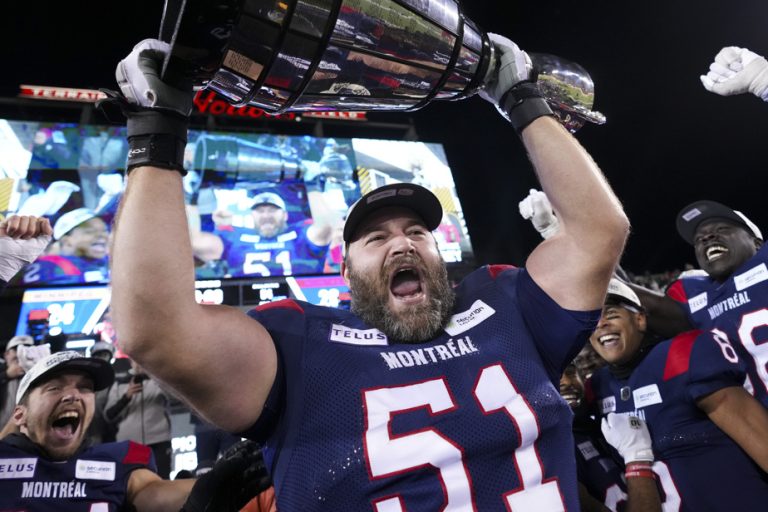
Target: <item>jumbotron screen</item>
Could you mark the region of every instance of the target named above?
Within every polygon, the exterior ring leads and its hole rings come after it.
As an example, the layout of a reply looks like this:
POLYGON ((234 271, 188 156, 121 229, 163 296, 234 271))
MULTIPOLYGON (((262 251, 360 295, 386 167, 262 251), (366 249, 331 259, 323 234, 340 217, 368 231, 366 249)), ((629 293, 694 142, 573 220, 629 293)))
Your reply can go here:
MULTIPOLYGON (((198 280, 338 274, 342 256, 341 233, 346 211, 362 194, 387 184, 412 181, 431 189, 441 201, 446 215, 435 233, 443 257, 448 263, 466 262, 473 254, 461 207, 444 151, 440 144, 389 140, 326 138, 266 134, 190 131, 184 166, 188 171, 183 181, 198 280)), ((102 126, 0 120, 0 215, 20 214, 50 217, 55 238, 42 256, 22 272, 11 285, 30 287, 109 283, 109 233, 125 185, 124 168, 128 149, 123 128, 102 126)))

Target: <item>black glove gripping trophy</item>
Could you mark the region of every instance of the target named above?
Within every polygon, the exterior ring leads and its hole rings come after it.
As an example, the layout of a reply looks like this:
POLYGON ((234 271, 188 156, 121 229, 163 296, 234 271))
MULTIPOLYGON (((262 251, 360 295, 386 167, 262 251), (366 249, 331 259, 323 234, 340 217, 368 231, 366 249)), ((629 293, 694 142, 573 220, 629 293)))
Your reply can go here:
MULTIPOLYGON (((456 0, 166 0, 160 37, 172 46, 163 68, 163 77, 172 83, 181 76, 192 81, 197 88, 213 89, 235 105, 253 105, 270 112, 317 110, 373 110, 398 111, 419 109, 435 99, 456 100, 466 98, 485 88, 494 87, 495 77, 509 67, 509 40, 484 33, 462 13, 456 0)), ((525 115, 510 113, 541 92, 561 120, 573 132, 587 121, 602 124, 605 120, 601 113, 591 111, 595 89, 587 72, 578 65, 547 54, 531 54, 532 60, 514 62, 519 77, 530 83, 503 97, 490 94, 514 124, 525 115)))

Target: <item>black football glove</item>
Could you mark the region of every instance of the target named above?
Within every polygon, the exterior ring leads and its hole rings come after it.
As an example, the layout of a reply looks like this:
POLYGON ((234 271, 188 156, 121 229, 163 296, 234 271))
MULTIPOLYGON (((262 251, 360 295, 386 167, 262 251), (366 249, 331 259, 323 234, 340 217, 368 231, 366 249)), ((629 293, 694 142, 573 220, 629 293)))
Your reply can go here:
POLYGON ((235 444, 223 454, 210 471, 198 478, 183 507, 180 512, 235 512, 240 510, 253 498, 271 486, 272 482, 265 466, 260 445, 252 441, 246 440, 235 444))
POLYGON ((162 81, 160 74, 165 57, 170 51, 170 45, 159 40, 147 39, 137 44, 129 55, 119 62, 116 71, 116 79, 122 93, 104 90, 107 98, 96 103, 110 118, 114 117, 114 109, 119 110, 127 119, 128 142, 130 146, 126 169, 129 173, 135 167, 148 166, 179 171, 184 174, 183 157, 187 139, 188 118, 193 106, 194 93, 191 82, 169 84, 162 81))

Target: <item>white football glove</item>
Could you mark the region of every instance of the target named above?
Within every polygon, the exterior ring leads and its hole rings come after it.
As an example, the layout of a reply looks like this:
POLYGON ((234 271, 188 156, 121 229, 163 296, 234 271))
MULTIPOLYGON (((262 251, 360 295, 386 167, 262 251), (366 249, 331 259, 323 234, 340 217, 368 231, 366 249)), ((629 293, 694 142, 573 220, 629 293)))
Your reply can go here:
POLYGON ((615 448, 624 459, 625 464, 642 461, 653 462, 654 458, 651 438, 645 422, 632 413, 610 413, 602 419, 601 430, 608 443, 615 448))
POLYGON ((714 61, 710 66, 708 74, 700 77, 702 83, 707 90, 723 96, 729 96, 749 92, 759 97, 764 101, 768 101, 768 61, 763 57, 747 49, 736 47, 724 47, 716 56, 714 61))
POLYGON ((17 345, 17 354, 19 365, 27 372, 40 360, 50 355, 51 353, 50 348, 50 344, 45 344, 41 345, 17 345))
POLYGON ((12 216, 0 222, 0 278, 7 283, 23 267, 37 258, 50 243, 52 236, 52 229, 48 220, 42 217, 26 216, 12 216))
POLYGON ((519 209, 521 216, 525 219, 531 219, 532 224, 545 240, 559 232, 559 221, 545 193, 534 189, 530 189, 529 195, 519 203, 519 209))
POLYGON ((161 79, 160 74, 165 55, 170 52, 170 44, 154 39, 146 39, 137 44, 129 55, 119 62, 116 71, 117 83, 128 102, 146 108, 161 109, 174 111, 185 117, 189 115, 192 109, 194 93, 191 87, 184 86, 180 89, 165 83, 161 79))
POLYGON ((498 75, 494 77, 478 92, 480 96, 498 107, 500 100, 511 88, 519 83, 530 79, 533 66, 531 59, 526 52, 522 50, 512 41, 498 34, 488 33, 489 37, 498 53, 499 63, 498 75))

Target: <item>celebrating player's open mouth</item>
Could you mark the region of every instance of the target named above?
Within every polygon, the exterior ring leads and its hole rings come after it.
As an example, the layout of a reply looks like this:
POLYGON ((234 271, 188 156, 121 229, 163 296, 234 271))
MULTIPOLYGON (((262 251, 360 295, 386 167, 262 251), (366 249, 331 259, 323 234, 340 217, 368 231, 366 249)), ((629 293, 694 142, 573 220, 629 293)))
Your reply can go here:
POLYGON ((409 304, 419 303, 425 299, 425 295, 422 284, 423 281, 421 272, 413 265, 403 265, 396 268, 391 274, 389 288, 392 295, 396 300, 409 304))
POLYGON ((83 412, 74 407, 70 406, 56 411, 51 418, 51 430, 55 439, 63 444, 73 440, 78 440, 79 436, 79 432, 81 425, 81 419, 83 416, 83 412))

